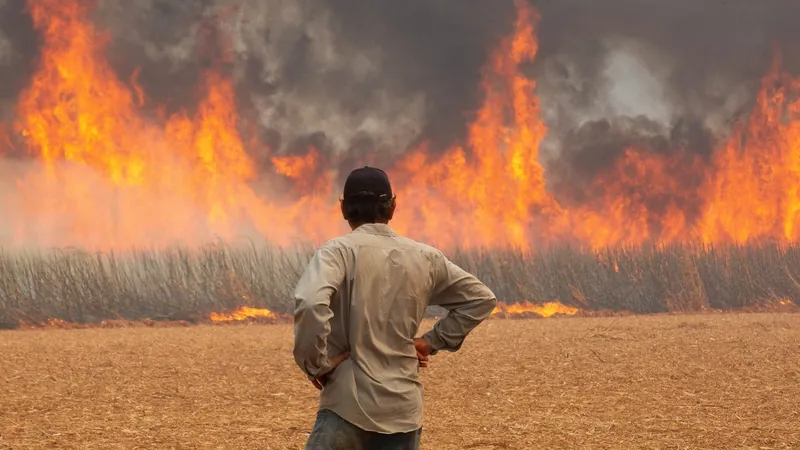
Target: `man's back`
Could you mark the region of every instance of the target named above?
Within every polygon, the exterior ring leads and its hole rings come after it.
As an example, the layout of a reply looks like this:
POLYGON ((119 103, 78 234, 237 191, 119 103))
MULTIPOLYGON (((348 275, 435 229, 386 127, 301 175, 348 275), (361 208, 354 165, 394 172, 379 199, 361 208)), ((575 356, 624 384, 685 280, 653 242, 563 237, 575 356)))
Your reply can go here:
POLYGON ((397 235, 386 224, 365 224, 349 234, 329 242, 316 253, 299 283, 295 293, 296 308, 295 325, 296 336, 295 355, 297 362, 309 375, 326 372, 330 357, 349 351, 351 356, 331 372, 321 397, 320 409, 329 409, 363 430, 381 433, 402 433, 420 429, 422 418, 422 386, 418 379, 418 360, 413 341, 427 306, 435 303, 451 310, 425 337, 434 350, 457 350, 466 335, 492 312, 496 302, 493 294, 474 277, 451 263, 438 250, 397 235))

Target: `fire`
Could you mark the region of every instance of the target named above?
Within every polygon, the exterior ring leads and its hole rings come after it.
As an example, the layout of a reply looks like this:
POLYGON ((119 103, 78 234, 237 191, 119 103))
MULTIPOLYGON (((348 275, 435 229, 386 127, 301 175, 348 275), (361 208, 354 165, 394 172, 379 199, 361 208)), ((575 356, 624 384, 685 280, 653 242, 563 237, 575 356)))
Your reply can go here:
MULTIPOLYGON (((213 64, 202 74, 196 107, 166 117, 148 112, 157 109, 133 77, 118 78, 103 56, 109 38, 90 22, 90 3, 76 0, 29 0, 29 9, 43 44, 36 72, 19 98, 15 123, 0 125, 0 155, 19 144, 32 157, 24 164, 0 157, 0 169, 13 168, 14 180, 4 180, 0 206, 13 212, 3 230, 3 245, 77 246, 89 249, 166 246, 261 237, 279 245, 323 241, 347 230, 338 211, 337 158, 310 147, 304 154, 282 155, 243 134, 245 120, 239 116, 234 81, 223 64, 213 64)), ((680 148, 663 151, 632 147, 589 183, 588 200, 573 204, 550 193, 539 152, 548 130, 541 116, 535 81, 523 73, 522 66, 534 60, 540 47, 535 33, 541 17, 528 1, 518 0, 514 29, 489 56, 481 75, 482 103, 474 113, 465 138, 442 151, 425 142, 405 153, 388 167, 400 203, 393 226, 401 233, 442 247, 535 249, 541 242, 564 240, 594 248, 669 242, 741 243, 753 240, 796 242, 800 237, 800 193, 796 187, 800 169, 800 80, 784 73, 779 55, 765 76, 749 120, 739 123, 706 159, 680 148)))
POLYGON ((526 302, 510 304, 500 302, 492 313, 492 316, 503 316, 507 317, 526 316, 533 314, 546 318, 557 315, 575 315, 580 311, 576 308, 564 305, 559 302, 549 302, 541 305, 532 303, 525 301, 526 302))
MULTIPOLYGON (((317 229, 319 217, 305 213, 305 222, 296 219, 303 215, 296 203, 281 204, 255 192, 256 167, 237 128, 239 123, 233 81, 214 66, 202 76, 201 99, 194 114, 182 110, 160 124, 145 114, 146 98, 134 78, 128 83, 119 80, 102 56, 107 39, 88 22, 86 1, 31 0, 29 4, 36 28, 42 33, 44 44, 38 70, 19 100, 16 128, 35 161, 18 182, 18 193, 6 206, 15 211, 13 243, 61 246, 74 245, 92 249, 144 246, 164 246, 176 243, 197 244, 219 238, 230 241, 243 236, 262 235, 282 245, 297 237, 318 241, 333 230, 317 229)), ((297 176, 307 174, 299 164, 282 164, 274 157, 276 175, 297 176)), ((334 208, 318 208, 325 217, 334 208)), ((319 202, 307 201, 303 205, 319 206, 319 202)), ((315 165, 313 155, 303 161, 315 165)))
POLYGON ((242 321, 250 319, 274 319, 277 317, 275 313, 267 309, 260 309, 243 306, 238 309, 228 314, 222 313, 211 313, 209 319, 214 322, 223 322, 242 321))
POLYGON ((772 66, 763 79, 755 106, 746 122, 738 124, 725 142, 714 151, 709 162, 704 164, 698 157, 690 157, 680 148, 669 155, 648 153, 643 150, 631 149, 618 161, 614 170, 598 178, 596 185, 602 186, 607 194, 591 206, 571 211, 572 233, 594 248, 623 244, 639 244, 650 241, 665 243, 673 242, 740 243, 757 240, 767 240, 775 242, 797 242, 800 237, 800 197, 796 185, 800 170, 800 80, 783 73, 780 55, 776 54, 772 66), (658 205, 659 211, 650 210, 647 205, 658 205))
POLYGON ((702 239, 707 242, 724 240, 742 243, 752 239, 766 239, 795 242, 800 238, 800 215, 800 196, 796 187, 800 168, 800 78, 794 78, 782 73, 780 55, 776 55, 769 73, 763 79, 756 106, 750 116, 748 123, 737 128, 725 146, 719 149, 714 156, 716 175, 706 186, 708 207, 701 223, 702 239))
POLYGON ((60 319, 54 318, 56 319, 49 319, 47 322, 48 326, 56 328, 62 328, 67 327, 68 323, 61 319, 60 319))
POLYGON ((558 213, 560 209, 545 188, 544 171, 539 161, 539 146, 546 133, 546 127, 539 115, 539 103, 534 94, 535 83, 520 73, 519 64, 533 60, 539 48, 532 28, 539 19, 538 13, 526 2, 517 3, 519 12, 514 34, 502 42, 483 73, 484 102, 469 130, 468 145, 451 147, 441 158, 434 159, 425 145, 411 152, 392 173, 403 182, 397 197, 415 200, 403 206, 407 212, 401 210, 398 225, 401 230, 433 237, 440 245, 465 247, 508 246, 523 248, 530 246, 530 235, 537 214, 548 216, 558 213))
POLYGON ((635 148, 628 148, 609 171, 598 176, 591 187, 596 196, 580 207, 571 210, 570 220, 574 236, 591 247, 599 248, 611 245, 633 245, 654 240, 665 242, 688 240, 696 236, 686 234, 693 232, 687 227, 693 219, 689 206, 696 203, 693 190, 683 188, 702 179, 704 173, 699 157, 690 155, 680 150, 669 156, 649 153, 635 148))

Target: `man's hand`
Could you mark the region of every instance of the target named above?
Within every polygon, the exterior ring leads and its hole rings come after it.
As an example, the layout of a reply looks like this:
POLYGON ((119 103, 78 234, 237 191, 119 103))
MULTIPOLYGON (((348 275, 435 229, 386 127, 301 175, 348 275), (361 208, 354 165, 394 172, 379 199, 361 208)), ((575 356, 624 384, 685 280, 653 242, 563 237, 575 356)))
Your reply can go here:
POLYGON ((429 363, 430 355, 432 351, 431 347, 427 341, 421 338, 414 338, 414 344, 419 362, 419 366, 423 368, 427 367, 429 363))
POLYGON ((318 390, 322 390, 328 381, 328 375, 334 371, 340 364, 350 356, 350 352, 348 351, 336 356, 331 359, 331 367, 330 371, 320 377, 313 379, 312 383, 318 390))

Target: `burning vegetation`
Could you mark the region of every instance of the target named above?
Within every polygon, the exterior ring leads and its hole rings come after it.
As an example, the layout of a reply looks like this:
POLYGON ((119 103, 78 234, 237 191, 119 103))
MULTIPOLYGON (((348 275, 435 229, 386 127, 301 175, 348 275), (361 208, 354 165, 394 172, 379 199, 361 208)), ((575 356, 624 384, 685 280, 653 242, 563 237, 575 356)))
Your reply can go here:
POLYGON ((254 308, 243 306, 230 313, 211 313, 209 319, 213 322, 231 322, 244 321, 252 319, 275 319, 277 316, 273 312, 268 309, 260 308, 254 308))
POLYGON ((512 304, 504 303, 499 303, 492 313, 493 317, 497 316, 508 317, 527 317, 532 316, 546 318, 561 315, 574 315, 579 312, 577 308, 566 306, 558 302, 549 302, 542 304, 535 304, 525 301, 526 302, 512 304))
MULTIPOLYGON (((310 144, 295 154, 276 154, 251 131, 244 130, 233 79, 227 64, 230 45, 221 31, 213 35, 219 57, 200 72, 195 112, 184 109, 168 114, 156 106, 137 82, 137 72, 121 80, 104 57, 109 38, 90 21, 91 1, 29 0, 28 5, 35 28, 42 38, 36 70, 18 100, 15 117, 0 144, 28 155, 24 160, 5 158, 2 164, 22 168, 14 171, 15 185, 2 201, 6 208, 15 211, 6 224, 4 243, 9 246, 74 246, 94 250, 143 246, 196 245, 215 239, 226 241, 257 235, 279 245, 325 240, 343 231, 336 207, 338 165, 344 163, 310 144)), ((794 242, 799 238, 796 149, 800 138, 800 81, 785 72, 777 50, 749 114, 741 118, 705 158, 682 148, 653 149, 647 140, 635 141, 583 186, 581 195, 555 195, 548 186, 548 170, 540 161, 540 147, 548 132, 535 90, 537 82, 522 70, 537 57, 539 13, 527 2, 519 0, 513 32, 498 43, 483 67, 480 85, 482 101, 468 125, 464 139, 443 150, 424 140, 387 164, 402 204, 394 225, 401 232, 446 248, 534 248, 548 243, 569 242, 593 248, 652 243, 745 243, 755 241, 794 242)))
MULTIPOLYGON (((535 79, 527 68, 539 55, 540 13, 526 0, 515 1, 516 16, 509 34, 495 43, 479 75, 480 103, 466 120, 465 134, 449 144, 421 138, 402 152, 360 155, 329 151, 312 137, 288 153, 256 128, 251 106, 240 104, 232 62, 235 46, 222 25, 233 9, 211 19, 218 22, 195 52, 214 55, 198 72, 195 105, 179 108, 158 104, 139 83, 139 70, 121 77, 108 60, 109 34, 94 25, 92 2, 76 0, 28 0, 27 9, 41 44, 33 73, 16 100, 13 117, 0 125, 0 169, 5 175, 0 188, 0 206, 11 212, 0 227, 0 243, 11 250, 74 246, 87 251, 118 252, 110 259, 89 260, 33 256, 43 267, 26 269, 24 278, 52 284, 36 293, 9 278, 0 313, 28 308, 26 302, 51 288, 53 298, 88 297, 50 278, 35 278, 34 272, 81 279, 76 286, 105 286, 114 293, 92 292, 98 303, 76 309, 52 303, 36 309, 47 320, 93 320, 116 310, 106 298, 122 298, 129 318, 149 287, 137 284, 146 279, 161 291, 146 294, 164 300, 166 315, 175 320, 192 319, 174 298, 191 300, 186 304, 217 311, 209 320, 222 322, 277 318, 288 309, 281 303, 289 294, 267 283, 291 285, 306 254, 293 246, 317 243, 345 231, 337 206, 340 171, 362 163, 381 162, 393 179, 400 206, 393 226, 401 233, 463 255, 459 258, 507 299, 541 298, 562 300, 539 305, 526 302, 500 306, 494 315, 572 315, 589 309, 624 309, 643 312, 739 307, 781 299, 797 299, 796 284, 780 281, 778 287, 749 286, 749 299, 726 299, 715 281, 739 284, 733 262, 772 261, 774 266, 762 268, 783 280, 795 280, 790 266, 800 234, 800 196, 795 182, 800 176, 800 80, 786 71, 777 48, 749 111, 740 115, 725 136, 705 136, 708 152, 693 151, 681 138, 686 129, 673 129, 674 139, 663 140, 658 126, 643 120, 587 122, 560 143, 583 142, 582 129, 613 141, 613 157, 593 169, 590 176, 564 180, 564 174, 581 174, 579 161, 593 158, 593 144, 571 154, 562 148, 562 159, 575 158, 568 170, 559 170, 559 160, 546 162, 542 154, 549 132, 535 79), (213 240, 232 244, 254 236, 274 246, 263 253, 232 249, 194 255, 170 249, 175 245, 199 248, 213 240), (52 265, 71 259, 82 263, 83 272, 52 265), (241 291, 265 304, 241 307, 241 291), (164 280, 150 272, 154 266, 171 271, 164 280), (617 287, 613 294, 596 290, 598 286, 617 287), (663 284, 658 275, 674 281, 678 287, 663 284), (162 253, 139 252, 136 248, 159 249, 162 253), (189 260, 211 266, 192 267, 189 260)), ((10 253, 1 262, 11 274, 23 270, 10 253)), ((160 315, 159 307, 141 303, 141 314, 160 315)))

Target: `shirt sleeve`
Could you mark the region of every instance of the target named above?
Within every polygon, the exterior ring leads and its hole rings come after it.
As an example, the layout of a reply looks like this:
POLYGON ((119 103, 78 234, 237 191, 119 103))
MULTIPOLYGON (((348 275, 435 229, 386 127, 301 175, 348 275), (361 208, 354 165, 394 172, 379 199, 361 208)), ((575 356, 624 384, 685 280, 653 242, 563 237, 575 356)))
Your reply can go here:
POLYGON ((317 378, 330 371, 330 361, 327 352, 327 339, 330 332, 330 320, 334 316, 330 306, 331 298, 344 280, 345 273, 343 257, 340 251, 329 244, 318 250, 313 256, 301 277, 294 291, 294 357, 297 364, 311 379, 317 378))
POLYGON ((431 330, 422 336, 431 346, 434 354, 440 350, 445 350, 453 352, 459 350, 466 336, 483 321, 490 316, 497 303, 494 293, 475 277, 447 259, 443 255, 439 255, 435 278, 437 282, 429 304, 440 306, 448 310, 448 314, 437 322, 431 330))

